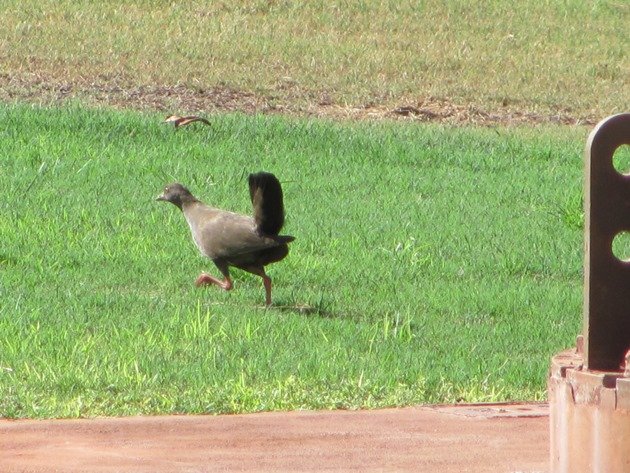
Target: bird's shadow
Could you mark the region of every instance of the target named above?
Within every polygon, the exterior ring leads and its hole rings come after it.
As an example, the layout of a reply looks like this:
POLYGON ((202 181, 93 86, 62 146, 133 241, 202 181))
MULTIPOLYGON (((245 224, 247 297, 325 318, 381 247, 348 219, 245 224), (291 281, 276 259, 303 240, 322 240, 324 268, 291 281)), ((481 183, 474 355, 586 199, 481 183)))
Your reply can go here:
POLYGON ((307 316, 316 316, 324 318, 334 318, 335 314, 331 311, 320 305, 313 306, 308 304, 302 303, 289 304, 279 303, 268 307, 263 307, 267 310, 273 310, 307 316))

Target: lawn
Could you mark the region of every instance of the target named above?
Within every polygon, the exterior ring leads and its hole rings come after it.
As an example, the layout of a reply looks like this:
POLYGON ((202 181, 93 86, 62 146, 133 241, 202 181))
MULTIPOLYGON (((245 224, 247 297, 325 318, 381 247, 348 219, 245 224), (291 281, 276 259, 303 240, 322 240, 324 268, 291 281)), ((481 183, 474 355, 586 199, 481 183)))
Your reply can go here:
POLYGON ((306 408, 368 408, 418 403, 544 399, 549 356, 572 344, 581 327, 582 245, 582 151, 588 129, 581 127, 463 128, 407 123, 342 123, 257 115, 221 114, 211 117, 212 127, 192 125, 178 131, 161 123, 162 114, 97 110, 75 105, 52 108, 2 104, 0 114, 0 254, 0 417, 61 417, 169 413, 223 413, 306 408), (192 284, 201 270, 216 270, 197 253, 182 215, 174 206, 153 201, 164 185, 179 180, 206 203, 249 214, 246 176, 259 169, 274 172, 283 183, 287 213, 286 233, 296 236, 287 259, 268 268, 274 283, 274 308, 265 309, 261 278, 234 270, 235 289, 228 294, 213 287, 198 289, 192 284))

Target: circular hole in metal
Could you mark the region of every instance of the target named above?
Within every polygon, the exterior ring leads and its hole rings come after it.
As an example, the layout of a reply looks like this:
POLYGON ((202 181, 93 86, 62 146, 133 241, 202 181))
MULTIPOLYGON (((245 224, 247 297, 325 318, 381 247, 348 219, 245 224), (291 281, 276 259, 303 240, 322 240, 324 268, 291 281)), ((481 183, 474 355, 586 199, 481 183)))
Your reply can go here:
POLYGON ((622 231, 615 236, 612 243, 612 251, 615 257, 621 261, 626 262, 630 262, 630 231, 622 231))
POLYGON ((624 175, 630 175, 630 145, 620 145, 616 150, 613 156, 613 165, 617 172, 624 175))

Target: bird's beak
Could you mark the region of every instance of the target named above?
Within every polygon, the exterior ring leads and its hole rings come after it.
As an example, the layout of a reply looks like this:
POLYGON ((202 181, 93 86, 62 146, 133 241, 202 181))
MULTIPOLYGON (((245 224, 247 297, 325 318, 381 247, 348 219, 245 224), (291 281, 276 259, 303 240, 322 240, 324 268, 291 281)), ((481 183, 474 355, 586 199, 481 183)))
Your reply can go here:
POLYGON ((167 200, 165 196, 163 194, 158 196, 157 196, 155 200, 158 201, 165 201, 167 200))

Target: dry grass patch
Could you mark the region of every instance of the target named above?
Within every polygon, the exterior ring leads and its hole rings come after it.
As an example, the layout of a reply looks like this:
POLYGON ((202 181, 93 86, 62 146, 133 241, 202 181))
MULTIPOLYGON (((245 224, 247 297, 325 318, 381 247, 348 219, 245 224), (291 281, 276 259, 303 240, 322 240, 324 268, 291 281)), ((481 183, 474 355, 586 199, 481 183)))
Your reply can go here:
POLYGON ((399 116, 392 111, 401 106, 414 108, 411 118, 462 122, 527 121, 590 122, 630 106, 627 52, 630 46, 625 28, 630 19, 630 7, 617 1, 559 3, 526 0, 517 7, 506 1, 445 2, 429 1, 295 2, 269 0, 252 2, 127 2, 7 1, 0 19, 3 98, 51 101, 75 97, 94 103, 156 108, 182 107, 188 111, 219 109, 360 117, 399 116))

